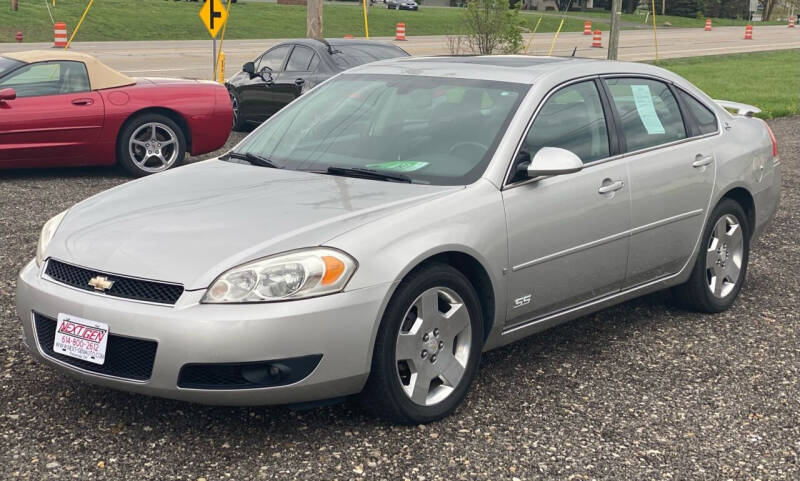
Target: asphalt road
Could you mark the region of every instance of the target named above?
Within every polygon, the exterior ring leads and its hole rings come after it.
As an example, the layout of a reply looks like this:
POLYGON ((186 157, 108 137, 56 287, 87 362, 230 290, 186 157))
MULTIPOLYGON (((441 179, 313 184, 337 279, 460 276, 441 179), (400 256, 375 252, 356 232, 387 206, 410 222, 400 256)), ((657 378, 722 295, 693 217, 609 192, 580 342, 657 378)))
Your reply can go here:
POLYGON ((161 480, 339 479, 430 480, 797 480, 800 445, 800 346, 798 339, 800 296, 800 229, 800 117, 770 121, 777 136, 783 164, 784 190, 781 208, 773 224, 753 248, 747 285, 731 311, 717 315, 701 315, 674 308, 668 293, 658 293, 608 309, 487 354, 466 402, 451 418, 423 427, 398 427, 367 416, 349 403, 297 413, 283 408, 233 408, 201 406, 108 390, 78 382, 34 361, 22 348, 13 303, 16 272, 33 256, 40 227, 46 219, 90 195, 129 180, 112 168, 0 172, 0 361, 0 480, 61 480, 72 479, 161 480))
MULTIPOLYGON (((132 76, 153 76, 211 78, 213 64, 210 40, 175 41, 75 42, 71 49, 95 55, 112 67, 132 76)), ((744 27, 715 27, 710 33, 698 28, 684 29, 659 29, 658 34, 658 57, 662 59, 670 58, 796 48, 800 48, 800 28, 790 29, 783 26, 756 26, 753 40, 744 41, 744 27)), ((245 62, 253 60, 264 51, 283 40, 277 39, 260 40, 228 40, 223 43, 226 56, 226 78, 236 74, 245 62)), ((620 40, 619 59, 629 61, 650 60, 656 58, 652 30, 622 30, 620 40)), ((563 33, 558 36, 552 55, 571 56, 574 48, 576 56, 594 58, 607 58, 608 32, 603 31, 603 48, 591 48, 592 37, 576 32, 563 33)), ((393 42, 416 56, 449 54, 447 36, 415 36, 410 24, 407 28, 408 42, 393 42)), ((553 41, 554 33, 538 33, 526 53, 533 55, 548 55, 553 41)), ((38 48, 51 48, 51 43, 25 43, 21 44, 0 44, 0 53, 38 48)), ((380 37, 374 39, 391 42, 393 38, 380 37)), ((528 46, 531 37, 526 33, 525 40, 528 46)))

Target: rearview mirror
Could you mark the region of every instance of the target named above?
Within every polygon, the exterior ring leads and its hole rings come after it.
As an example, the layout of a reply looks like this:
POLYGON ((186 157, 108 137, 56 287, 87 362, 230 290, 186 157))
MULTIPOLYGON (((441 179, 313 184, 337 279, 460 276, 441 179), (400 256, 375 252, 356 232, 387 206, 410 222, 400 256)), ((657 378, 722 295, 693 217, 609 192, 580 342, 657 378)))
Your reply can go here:
POLYGON ((572 152, 566 149, 551 147, 543 147, 537 152, 525 171, 527 177, 532 178, 547 175, 559 175, 572 173, 580 171, 583 167, 583 163, 579 157, 572 152))
POLYGON ((249 74, 251 78, 255 75, 255 67, 254 62, 247 62, 243 65, 242 69, 245 73, 249 74))
POLYGON ((3 88, 5 89, 0 89, 0 101, 5 101, 12 100, 16 99, 16 94, 15 89, 11 88, 3 88))

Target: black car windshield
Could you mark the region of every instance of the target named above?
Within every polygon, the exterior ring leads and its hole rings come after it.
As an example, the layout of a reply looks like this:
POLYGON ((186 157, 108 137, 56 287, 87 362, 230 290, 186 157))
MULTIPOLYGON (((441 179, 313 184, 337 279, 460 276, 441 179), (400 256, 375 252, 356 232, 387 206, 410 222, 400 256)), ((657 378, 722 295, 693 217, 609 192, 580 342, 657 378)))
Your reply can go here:
POLYGON ((23 62, 8 58, 4 57, 0 57, 0 77, 4 76, 8 72, 14 69, 23 64, 23 62))
POLYGON ((382 45, 378 44, 370 45, 339 45, 332 46, 336 53, 332 54, 331 58, 335 65, 344 70, 367 63, 385 59, 409 56, 406 52, 399 48, 389 45, 382 45))
POLYGON ((330 168, 363 169, 394 174, 402 174, 413 182, 443 185, 464 185, 476 181, 483 173, 529 85, 494 81, 417 76, 345 74, 299 98, 247 137, 237 149, 241 154, 249 153, 270 159, 281 168, 324 172, 330 168))

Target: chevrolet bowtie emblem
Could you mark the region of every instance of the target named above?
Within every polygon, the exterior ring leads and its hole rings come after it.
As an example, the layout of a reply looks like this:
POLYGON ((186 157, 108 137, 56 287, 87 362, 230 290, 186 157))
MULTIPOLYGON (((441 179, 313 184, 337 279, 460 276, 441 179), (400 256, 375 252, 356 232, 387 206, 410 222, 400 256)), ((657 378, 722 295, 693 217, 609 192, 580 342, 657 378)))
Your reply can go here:
POLYGON ((97 276, 92 278, 88 281, 88 285, 99 291, 104 291, 109 289, 113 286, 114 282, 113 280, 109 280, 106 276, 97 276))

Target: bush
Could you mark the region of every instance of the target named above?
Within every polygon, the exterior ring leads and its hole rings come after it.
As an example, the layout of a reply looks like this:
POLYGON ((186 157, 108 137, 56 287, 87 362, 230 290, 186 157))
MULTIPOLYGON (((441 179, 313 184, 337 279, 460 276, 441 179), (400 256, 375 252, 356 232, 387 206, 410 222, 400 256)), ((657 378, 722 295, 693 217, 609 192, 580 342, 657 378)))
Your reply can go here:
POLYGON ((464 25, 466 42, 473 53, 485 55, 496 53, 506 54, 517 53, 521 51, 523 43, 521 26, 522 20, 519 15, 519 3, 510 9, 508 0, 470 0, 464 12, 464 25))

